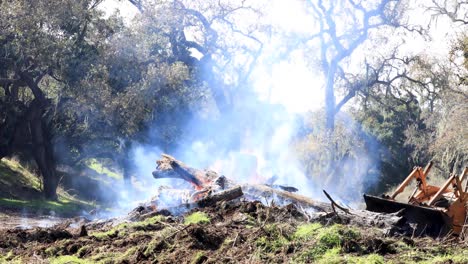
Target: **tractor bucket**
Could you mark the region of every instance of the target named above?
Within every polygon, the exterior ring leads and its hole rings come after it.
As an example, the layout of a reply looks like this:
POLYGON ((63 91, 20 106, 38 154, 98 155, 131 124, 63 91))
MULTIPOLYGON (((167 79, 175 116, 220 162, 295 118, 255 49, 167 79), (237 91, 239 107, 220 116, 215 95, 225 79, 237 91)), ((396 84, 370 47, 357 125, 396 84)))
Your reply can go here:
POLYGON ((452 230, 452 226, 450 218, 440 209, 398 202, 387 198, 368 195, 364 194, 364 198, 366 205, 366 210, 383 213, 392 213, 401 212, 401 214, 408 222, 417 224, 415 235, 421 236, 419 235, 441 236, 445 235, 452 230))

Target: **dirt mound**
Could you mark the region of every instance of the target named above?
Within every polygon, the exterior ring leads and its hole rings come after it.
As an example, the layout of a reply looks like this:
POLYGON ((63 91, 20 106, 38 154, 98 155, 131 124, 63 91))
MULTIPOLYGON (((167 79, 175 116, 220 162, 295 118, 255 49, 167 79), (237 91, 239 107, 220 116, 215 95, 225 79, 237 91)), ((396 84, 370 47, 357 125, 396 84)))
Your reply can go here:
POLYGON ((44 229, 20 230, 13 229, 0 231, 0 262, 19 261, 25 263, 33 262, 102 263, 280 263, 288 262, 309 263, 382 263, 395 259, 399 262, 410 262, 426 261, 438 263, 450 262, 455 263, 468 263, 466 256, 468 248, 460 242, 439 241, 432 239, 387 237, 380 229, 361 229, 357 227, 343 224, 337 224, 336 216, 324 215, 312 219, 292 205, 282 207, 265 205, 259 202, 223 202, 207 208, 193 210, 182 216, 172 216, 166 211, 139 214, 130 216, 137 221, 117 219, 87 223, 83 226, 59 227, 44 229))

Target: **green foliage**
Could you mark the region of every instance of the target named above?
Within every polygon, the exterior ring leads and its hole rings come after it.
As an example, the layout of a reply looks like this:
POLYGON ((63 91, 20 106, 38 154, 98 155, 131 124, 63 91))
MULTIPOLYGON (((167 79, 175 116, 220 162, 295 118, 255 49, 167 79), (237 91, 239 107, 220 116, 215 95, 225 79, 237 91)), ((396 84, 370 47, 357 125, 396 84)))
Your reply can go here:
POLYGON ((185 225, 196 224, 206 224, 210 222, 210 218, 209 217, 206 213, 202 212, 195 212, 187 216, 185 216, 184 223, 185 225))
POLYGON ((310 112, 302 120, 301 129, 299 135, 294 143, 294 147, 300 161, 306 170, 306 174, 322 184, 322 188, 333 191, 348 199, 359 199, 363 191, 371 184, 373 180, 378 178, 379 171, 375 167, 377 156, 367 154, 376 151, 376 143, 374 138, 366 133, 358 123, 345 114, 336 116, 335 130, 331 134, 323 125, 325 122, 323 112, 310 112))
MULTIPOLYGON (((173 146, 182 133, 186 123, 205 101, 206 85, 197 78, 198 74, 190 56, 189 46, 178 37, 176 43, 170 38, 181 25, 177 21, 184 12, 167 12, 167 5, 160 3, 154 6, 153 11, 139 15, 131 24, 125 24, 122 17, 117 14, 106 17, 98 6, 102 1, 92 2, 85 0, 48 1, 40 0, 33 2, 22 0, 12 3, 0 2, 0 58, 0 80, 11 80, 20 86, 18 96, 0 90, 0 149, 10 152, 2 155, 27 152, 31 149, 9 149, 14 137, 20 123, 15 120, 23 120, 32 99, 42 92, 51 103, 44 108, 45 133, 52 135, 59 153, 58 162, 76 167, 87 166, 114 179, 123 179, 115 171, 97 163, 95 159, 105 157, 114 161, 113 166, 128 175, 130 142, 140 142, 173 146), (32 93, 25 80, 15 81, 24 76, 32 76, 40 92, 32 93), (148 128, 156 125, 160 130, 150 139, 143 136, 148 128), (173 53, 175 44, 179 53, 173 53)), ((21 139, 21 145, 28 145, 31 138, 21 139)))
POLYGON ((389 95, 379 95, 379 99, 375 100, 367 99, 365 108, 355 114, 366 133, 372 135, 377 139, 379 148, 375 149, 373 154, 380 162, 381 173, 380 178, 382 179, 374 192, 379 193, 387 190, 388 186, 397 184, 406 177, 411 168, 414 164, 410 163, 407 155, 402 155, 402 153, 411 153, 413 146, 405 144, 406 138, 406 131, 411 126, 415 126, 419 129, 424 129, 424 125, 421 116, 421 108, 416 99, 411 97, 409 98, 396 99, 389 95))

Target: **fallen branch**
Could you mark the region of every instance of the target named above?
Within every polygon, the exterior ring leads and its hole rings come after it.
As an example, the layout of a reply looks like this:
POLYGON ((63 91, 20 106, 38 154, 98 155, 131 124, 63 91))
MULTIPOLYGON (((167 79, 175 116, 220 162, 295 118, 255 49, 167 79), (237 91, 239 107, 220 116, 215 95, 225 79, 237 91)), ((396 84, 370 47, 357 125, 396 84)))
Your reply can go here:
POLYGON ((241 187, 237 185, 237 187, 217 193, 212 195, 208 195, 207 197, 203 198, 196 202, 197 206, 200 207, 205 207, 214 205, 218 202, 224 201, 228 201, 233 200, 240 197, 244 195, 244 194, 241 187))
POLYGON ((312 208, 318 211, 323 211, 325 212, 331 209, 327 203, 321 202, 299 194, 293 193, 272 188, 268 186, 259 184, 257 185, 249 184, 245 184, 241 186, 248 195, 256 197, 272 196, 277 199, 281 199, 283 203, 293 203, 308 208, 312 208))
POLYGON ((331 197, 324 189, 323 191, 324 193, 329 200, 330 200, 332 208, 336 215, 335 206, 343 211, 348 214, 352 214, 349 210, 349 209, 344 208, 336 203, 331 197))

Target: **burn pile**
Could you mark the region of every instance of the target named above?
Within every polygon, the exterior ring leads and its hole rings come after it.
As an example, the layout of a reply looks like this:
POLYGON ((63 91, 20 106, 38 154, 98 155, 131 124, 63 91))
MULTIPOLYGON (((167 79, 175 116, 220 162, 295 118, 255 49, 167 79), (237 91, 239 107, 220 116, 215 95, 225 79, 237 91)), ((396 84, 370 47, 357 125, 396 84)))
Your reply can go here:
MULTIPOLYGON (((281 205, 294 204, 304 210, 312 209, 313 211, 324 212, 331 210, 330 204, 317 201, 296 193, 298 191, 295 187, 279 185, 274 184, 275 178, 269 179, 263 184, 238 183, 231 179, 212 170, 200 170, 189 166, 169 155, 163 154, 161 159, 157 161, 157 169, 151 173, 155 179, 171 178, 176 179, 180 179, 190 183, 192 190, 187 190, 173 189, 166 187, 159 188, 158 195, 153 198, 151 202, 143 206, 145 211, 166 209, 175 215, 194 208, 201 208, 214 205, 219 202, 238 201, 260 201, 270 203, 275 203, 281 205)), ((143 210, 140 206, 139 210, 143 210)))
POLYGON ((151 201, 138 206, 127 215, 118 218, 89 221, 85 219, 66 221, 50 228, 16 229, 0 229, 0 263, 18 262, 23 263, 257 263, 383 263, 395 259, 407 262, 426 260, 441 257, 447 262, 466 263, 467 248, 461 249, 458 242, 442 247, 439 241, 424 238, 412 237, 415 233, 414 225, 399 213, 381 213, 345 208, 336 203, 328 193, 323 192, 330 202, 323 202, 295 193, 292 187, 274 185, 273 181, 263 184, 239 183, 213 171, 192 168, 168 155, 162 155, 153 174, 155 179, 170 178, 181 179, 188 183, 188 190, 161 188, 159 194, 151 201), (166 203, 170 195, 173 203, 166 203))
POLYGON ((167 187, 160 187, 157 195, 149 202, 142 204, 133 210, 129 215, 132 220, 139 219, 156 214, 171 215, 183 215, 192 210, 199 210, 204 208, 215 207, 226 203, 239 205, 243 203, 259 201, 265 204, 286 207, 292 207, 309 221, 325 220, 331 223, 353 224, 365 227, 377 227, 387 234, 392 235, 413 235, 416 227, 400 214, 396 213, 379 213, 362 210, 356 210, 339 206, 325 190, 323 199, 328 198, 330 202, 318 201, 297 193, 298 189, 292 186, 274 185, 275 178, 269 179, 263 184, 239 183, 212 170, 201 170, 189 166, 169 155, 163 153, 161 159, 156 161, 157 165, 156 170, 151 173, 155 179, 171 178, 183 180, 190 184, 191 190, 174 189, 167 187))

